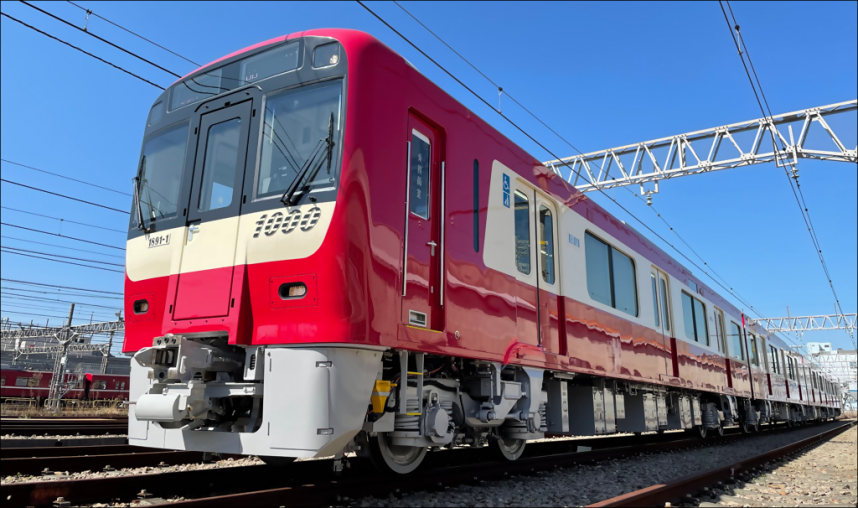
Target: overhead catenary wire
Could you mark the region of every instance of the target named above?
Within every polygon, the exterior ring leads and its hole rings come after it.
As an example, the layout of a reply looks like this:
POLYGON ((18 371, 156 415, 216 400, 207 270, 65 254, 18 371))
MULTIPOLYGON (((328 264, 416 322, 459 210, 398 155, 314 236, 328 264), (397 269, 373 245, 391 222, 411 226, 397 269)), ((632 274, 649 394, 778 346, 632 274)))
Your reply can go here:
POLYGON ((81 307, 92 307, 98 309, 106 309, 112 311, 122 310, 122 304, 116 306, 100 305, 93 303, 87 303, 69 300, 62 300, 55 298, 47 298, 43 296, 37 296, 23 295, 6 291, 1 291, 0 295, 9 296, 14 296, 16 300, 29 300, 45 302, 53 302, 65 304, 69 302, 81 307))
POLYGON ((118 233, 127 234, 127 231, 109 228, 92 224, 85 223, 68 219, 51 216, 5 206, 0 206, 0 208, 39 217, 46 218, 62 222, 83 226, 105 230, 118 233))
POLYGON ((69 259, 73 260, 119 267, 124 267, 124 264, 113 263, 104 261, 81 258, 66 256, 27 249, 23 249, 1 245, 0 248, 6 251, 12 251, 38 255, 55 257, 65 259, 69 259))
MULTIPOLYGON (((719 5, 737 51, 750 84, 760 111, 767 120, 774 153, 777 154, 779 148, 786 150, 782 145, 778 147, 778 140, 773 131, 773 115, 770 108, 761 83, 753 65, 749 50, 740 31, 740 26, 733 12, 728 0, 727 5, 733 20, 733 26, 731 25, 724 7, 724 2, 719 0, 719 5), (744 55, 748 56, 748 64, 745 63, 744 55), (750 72, 747 65, 751 66, 750 72), (735 34, 732 28, 735 27, 735 34), (765 110, 762 104, 765 103, 765 110), (754 77, 750 77, 752 72, 754 77), (759 95, 757 91, 759 87, 759 95)), ((812 222, 809 211, 800 186, 796 180, 795 185, 784 164, 783 169, 800 211, 829 285, 835 300, 835 309, 842 315, 844 314, 839 298, 834 287, 833 281, 824 258, 819 240, 812 222)), ((851 331, 847 332, 855 348, 855 337, 851 331)))
MULTIPOLYGON (((355 1, 411 46, 455 81, 514 127, 555 159, 559 160, 560 158, 531 135, 505 115, 499 109, 494 107, 426 53, 386 21, 368 7, 360 0, 355 1)), ((723 284, 676 247, 607 193, 602 188, 596 188, 599 192, 663 242, 671 247, 682 257, 708 277, 720 287, 729 293, 758 316, 763 317, 757 310, 743 299, 730 288, 723 284)), ((512 99, 530 114, 576 151, 580 154, 582 152, 539 119, 531 112, 512 99)), ((675 229, 669 226, 664 218, 658 213, 661 220, 670 227, 671 231, 687 245, 688 245, 675 229)), ((709 265, 695 252, 698 258, 708 267, 709 265)), ((582 175, 581 176, 587 183, 592 184, 587 178, 582 175)), ((786 337, 791 343, 796 344, 792 339, 786 337)), ((472 67, 477 68, 468 62, 472 67)), ((481 75, 485 76, 481 71, 481 75)))
POLYGON ((106 294, 123 296, 124 293, 99 290, 88 288, 84 288, 60 285, 13 279, 5 278, 0 277, 0 281, 10 282, 14 283, 42 287, 47 287, 59 289, 67 289, 71 290, 89 292, 106 294))
POLYGON ((119 209, 100 204, 59 193, 57 193, 41 189, 2 178, 0 178, 0 181, 14 185, 45 193, 59 197, 83 203, 117 212, 125 214, 129 214, 129 212, 124 210, 119 209))
POLYGON ((124 259, 124 256, 99 252, 85 249, 79 249, 71 247, 55 244, 30 240, 4 235, 0 235, 0 238, 5 239, 46 246, 69 250, 73 251, 82 252, 104 256, 116 258, 124 259))
MULTIPOLYGON (((13 307, 29 309, 34 309, 54 311, 59 311, 63 308, 69 307, 64 303, 57 302, 53 307, 50 302, 16 299, 4 297, 2 303, 2 305, 9 307, 13 307), (38 305, 43 302, 46 305, 38 305)), ((109 316, 109 314, 103 311, 84 311, 85 313, 89 313, 96 318, 101 319, 109 316)), ((84 305, 77 302, 69 302, 71 303, 75 303, 76 307, 84 307, 84 305)), ((119 310, 119 308, 110 310, 119 310)))
POLYGON ((23 4, 36 10, 48 16, 99 40, 142 61, 163 71, 177 78, 182 76, 161 66, 141 56, 107 40, 83 28, 81 28, 70 22, 60 17, 42 9, 23 0, 18 0, 23 4))
POLYGON ((0 225, 29 231, 38 233, 67 239, 71 240, 105 247, 125 251, 125 248, 115 246, 78 238, 50 232, 33 228, 2 222, 0 222, 0 225))
POLYGON ((132 196, 132 194, 96 184, 73 178, 63 175, 16 162, 4 158, 0 158, 4 162, 18 166, 35 171, 47 174, 68 180, 83 184, 104 190, 116 193, 130 197, 132 196))
POLYGON ((56 296, 71 297, 94 298, 100 299, 123 300, 123 297, 100 295, 96 295, 80 293, 75 293, 59 292, 62 290, 50 291, 43 291, 32 289, 8 286, 0 286, 0 291, 6 290, 7 291, 12 291, 56 296))
POLYGON ((90 9, 87 9, 69 0, 67 0, 68 3, 98 18, 147 42, 182 59, 200 68, 201 64, 195 62, 165 47, 130 30, 96 13, 90 9))
MULTIPOLYGON (((473 95, 545 151, 559 161, 559 157, 505 115, 498 109, 491 105, 487 101, 456 77, 449 71, 432 58, 362 2, 362 1, 357 0, 358 3, 400 37, 473 95)), ((724 290, 729 292, 735 296, 738 300, 752 309, 753 307, 744 302, 732 291, 721 283, 674 246, 613 198, 606 193, 601 189, 596 189, 599 191, 644 227, 674 249, 684 258, 709 277, 724 290)), ((576 151, 582 153, 580 150, 548 126, 532 113, 505 92, 508 97, 530 114, 576 151)), ((496 84, 487 77, 472 64, 466 60, 467 63, 476 70, 493 84, 496 84)), ((586 177, 582 176, 583 179, 589 183, 586 177)), ((678 235, 672 227, 671 229, 674 233, 678 235)), ((415 17, 409 13, 408 13, 413 19, 415 17)), ((444 42, 447 47, 451 47, 450 46, 444 42)), ((433 33, 436 37, 441 39, 433 33)))
POLYGON ((124 271, 100 267, 92 266, 74 262, 42 257, 34 255, 11 251, 4 251, 5 253, 10 254, 37 259, 45 260, 60 263, 79 266, 94 269, 118 273, 124 273, 124 271))
POLYGON ((164 90, 165 88, 123 68, 69 43, 57 37, 47 33, 12 16, 4 12, 0 12, 1 15, 43 35, 59 42, 104 63, 159 89, 164 90))
MULTIPOLYGON (((394 0, 396 5, 416 22, 431 34, 473 69, 505 95, 512 101, 571 148, 583 156, 583 152, 532 112, 510 94, 508 90, 504 92, 503 88, 484 73, 410 12, 400 4, 394 0)), ((731 285, 710 266, 666 220, 655 208, 650 205, 650 207, 656 215, 682 243, 686 245, 691 251, 704 265, 708 267, 717 278, 726 285, 731 285)), ((743 298, 731 288, 727 291, 731 294, 738 300, 752 309, 754 307, 745 302, 743 298)), ((632 194, 638 199, 645 202, 642 197, 635 193, 624 187, 624 190, 632 194)), ((707 273, 708 276, 714 280, 712 276, 707 273)), ((670 246, 676 250, 675 246, 670 246)))

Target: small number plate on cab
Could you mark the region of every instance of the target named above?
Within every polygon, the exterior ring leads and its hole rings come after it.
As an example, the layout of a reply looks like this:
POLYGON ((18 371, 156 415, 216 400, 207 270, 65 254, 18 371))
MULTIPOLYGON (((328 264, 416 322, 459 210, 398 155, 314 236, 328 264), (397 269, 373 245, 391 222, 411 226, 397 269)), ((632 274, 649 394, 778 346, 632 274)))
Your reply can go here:
POLYGON ((170 241, 171 234, 165 234, 167 235, 153 236, 149 236, 149 243, 148 247, 150 248, 162 246, 169 245, 170 241))

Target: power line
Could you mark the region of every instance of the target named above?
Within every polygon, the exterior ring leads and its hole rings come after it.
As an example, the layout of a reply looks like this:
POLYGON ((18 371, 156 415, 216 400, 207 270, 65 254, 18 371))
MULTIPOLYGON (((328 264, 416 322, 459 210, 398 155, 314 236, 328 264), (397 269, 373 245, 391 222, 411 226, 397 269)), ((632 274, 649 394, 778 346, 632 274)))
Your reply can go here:
POLYGON ((29 254, 25 254, 17 252, 9 251, 4 251, 5 253, 10 254, 37 259, 38 259, 73 265, 106 271, 118 273, 124 273, 124 271, 110 269, 108 268, 97 267, 73 262, 47 258, 29 254))
POLYGON ((84 50, 65 41, 36 28, 4 12, 0 12, 0 15, 4 16, 16 22, 41 34, 79 51, 136 78, 153 86, 163 91, 165 88, 125 69, 84 50))
POLYGON ((23 184, 5 179, 0 178, 0 181, 11 184, 27 188, 33 190, 49 194, 71 200, 110 210, 119 212, 127 215, 129 212, 84 200, 66 195, 45 190, 23 184))
POLYGON ((68 0, 68 3, 86 12, 105 21, 110 24, 115 26, 137 37, 174 55, 186 61, 199 67, 201 67, 201 65, 179 54, 132 31, 106 18, 95 13, 91 10, 83 7, 68 0))
POLYGON ((73 260, 107 265, 111 266, 124 267, 124 264, 120 264, 88 259, 66 256, 43 252, 4 246, 0 245, 0 249, 4 249, 7 251, 13 251, 31 254, 35 254, 73 260))
POLYGON ((177 78, 181 78, 181 76, 153 62, 119 46, 99 36, 92 33, 85 29, 79 27, 64 19, 27 2, 23 0, 20 0, 21 3, 57 20, 69 26, 87 34, 109 45, 159 69, 177 78))
POLYGON ((35 290, 31 289, 7 286, 0 286, 0 290, 9 290, 21 292, 33 293, 57 296, 68 296, 70 297, 75 296, 89 298, 94 298, 118 300, 123 300, 122 297, 95 295, 89 295, 81 293, 67 293, 43 291, 35 290))
POLYGON ((109 254, 83 249, 78 249, 61 245, 35 241, 14 237, 4 235, 0 235, 0 238, 23 242, 30 243, 64 249, 75 251, 95 254, 105 256, 117 258, 124 259, 124 256, 109 254))
MULTIPOLYGON (((73 301, 36 297, 30 297, 26 295, 19 295, 12 293, 8 293, 4 292, 3 295, 9 297, 14 296, 16 300, 29 300, 40 301, 44 303, 51 302, 55 302, 59 304, 75 303, 77 306, 86 307, 91 307, 113 311, 121 310, 122 305, 112 307, 100 305, 83 303, 73 301)), ((104 315, 108 313, 100 312, 95 313, 104 315)))
POLYGON ((101 189, 131 197, 132 194, 120 191, 81 180, 76 179, 63 175, 26 165, 5 159, 0 159, 5 162, 28 169, 36 171, 69 180, 101 189))
MULTIPOLYGON (((41 302, 33 302, 30 303, 26 300, 21 300, 22 303, 16 303, 20 301, 13 298, 13 302, 5 301, 1 305, 29 309, 36 309, 54 311, 60 311, 61 309, 55 306, 54 307, 31 304, 34 303, 40 303, 41 302)), ((90 312, 94 318, 103 319, 109 316, 107 312, 85 311, 83 312, 90 312)), ((66 303, 59 303, 57 304, 67 308, 66 303)), ((74 303, 78 306, 83 306, 83 304, 74 303)), ((6 298, 7 301, 10 298, 6 298)), ((119 310, 117 307, 115 310, 119 310)))
POLYGON ((10 207, 0 206, 0 208, 40 217, 47 218, 58 221, 70 223, 83 226, 105 230, 120 233, 127 235, 127 231, 113 229, 86 223, 46 215, 22 210, 10 207))
POLYGON ((124 248, 77 238, 49 232, 37 229, 20 226, 3 222, 0 222, 0 225, 39 233, 63 238, 80 242, 97 245, 109 248, 125 251, 126 249, 124 248))
MULTIPOLYGON (((736 30, 735 34, 725 11, 723 1, 719 0, 719 5, 731 36, 738 52, 746 74, 748 78, 760 110, 764 117, 770 120, 769 133, 771 137, 774 152, 777 153, 778 149, 777 139, 772 131, 773 127, 772 113, 764 93, 762 85, 753 65, 749 50, 741 33, 739 25, 728 0, 727 5, 736 30), (751 73, 745 63, 742 47, 748 58, 748 63, 751 67, 751 73), (760 100, 760 94, 766 107, 765 111, 760 100), (753 71, 754 79, 750 76, 753 71), (756 78, 756 86, 753 82, 756 78), (759 95, 756 91, 759 87, 759 95)), ((789 183, 813 244, 834 298, 836 310, 843 314, 842 307, 833 284, 833 281, 824 258, 819 240, 812 222, 806 202, 797 179, 794 184, 784 164, 783 169, 789 183)), ((852 340, 854 347, 855 341, 854 334, 847 332, 852 340)))
MULTIPOLYGON (((356 0, 358 4, 363 7, 375 17, 420 53, 487 106, 548 153, 555 159, 560 160, 557 156, 523 129, 516 124, 499 110, 490 105, 486 100, 476 93, 450 72, 427 54, 368 7, 360 0, 356 0)), ((606 193, 602 188, 597 189, 597 190, 654 235, 672 248, 692 265, 703 273, 724 290, 731 294, 740 302, 745 305, 753 312, 762 318, 760 313, 736 294, 732 289, 729 289, 692 260, 675 246, 660 235, 615 199, 606 193)), ((537 117, 514 99, 515 98, 509 97, 518 105, 550 130, 568 145, 580 154, 582 152, 555 131, 549 127, 537 117)), ((666 221, 660 214, 657 214, 662 221, 687 245, 689 245, 682 238, 666 221)), ((699 258, 708 266, 708 264, 692 249, 695 254, 699 258)), ((586 178, 582 176, 583 179, 592 185, 586 178)), ((466 60, 471 67, 476 68, 466 60)), ((786 338, 795 344, 789 337, 786 338)), ((482 72, 478 71, 481 75, 485 76, 482 72)), ((441 39, 433 33, 437 38, 441 39)), ((495 83, 489 79, 490 82, 495 83)))
POLYGON ((28 285, 64 289, 69 289, 77 291, 81 291, 99 293, 116 295, 123 296, 123 293, 83 288, 65 286, 61 285, 50 284, 19 280, 4 278, 0 278, 0 281, 10 282, 28 285))
MULTIPOLYGON (((359 4, 414 48, 491 109, 503 118, 548 153, 557 159, 559 159, 556 155, 507 117, 498 109, 490 105, 487 101, 477 94, 427 54, 359 0, 356 0, 359 4)), ((598 189, 602 194, 614 203, 644 227, 675 250, 683 257, 725 290, 731 294, 756 313, 754 309, 731 290, 722 284, 675 247, 636 216, 601 189, 598 189)), ((577 152, 582 153, 579 149, 551 128, 507 93, 508 97, 577 152)), ((497 85, 477 68, 463 57, 453 50, 458 55, 491 83, 497 85)), ((667 224, 666 220, 659 216, 684 243, 688 245, 674 229, 667 224)), ((448 44, 435 34, 429 30, 439 40, 452 50, 448 44)), ((400 6, 410 17, 417 19, 400 6)), ((695 252, 698 257, 708 266, 702 258, 695 252)), ((425 26, 417 20, 421 26, 425 26)), ((581 176, 586 181, 586 177, 581 176)))

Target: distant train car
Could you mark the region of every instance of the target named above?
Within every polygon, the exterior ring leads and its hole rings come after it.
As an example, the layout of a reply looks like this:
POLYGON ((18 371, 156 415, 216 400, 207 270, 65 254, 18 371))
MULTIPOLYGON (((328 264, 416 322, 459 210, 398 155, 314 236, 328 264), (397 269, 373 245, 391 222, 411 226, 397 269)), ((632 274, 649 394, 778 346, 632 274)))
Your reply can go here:
MULTIPOLYGON (((86 374, 80 376, 70 373, 66 373, 66 382, 73 385, 61 398, 66 399, 93 400, 127 400, 129 391, 129 376, 112 374, 86 374)), ((4 367, 0 373, 0 398, 30 398, 42 401, 48 397, 53 373, 44 371, 32 371, 17 369, 13 367, 4 367)))
POLYGON ((438 87, 402 57, 368 34, 349 30, 313 30, 272 39, 221 58, 174 83, 156 99, 147 117, 131 209, 125 270, 126 353, 132 353, 128 442, 146 447, 260 455, 267 461, 342 454, 354 450, 371 457, 380 468, 406 474, 418 467, 429 449, 491 445, 512 461, 521 456, 527 440, 552 435, 588 435, 685 429, 701 436, 737 425, 749 433, 778 420, 800 425, 840 415, 839 389, 778 339, 744 318, 743 313, 638 232, 614 217, 438 87))

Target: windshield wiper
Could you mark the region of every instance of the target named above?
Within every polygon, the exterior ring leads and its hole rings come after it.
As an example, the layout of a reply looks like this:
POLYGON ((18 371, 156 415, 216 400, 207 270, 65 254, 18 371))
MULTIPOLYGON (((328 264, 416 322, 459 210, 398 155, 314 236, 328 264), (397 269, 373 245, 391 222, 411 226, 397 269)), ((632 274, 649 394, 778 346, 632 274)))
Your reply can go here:
POLYGON ((327 158, 327 171, 330 175, 332 156, 332 151, 335 144, 333 140, 333 134, 334 116, 332 112, 329 121, 328 135, 327 138, 320 139, 310 156, 305 161, 295 178, 279 200, 288 206, 295 206, 297 202, 294 197, 298 190, 305 190, 309 188, 309 183, 321 167, 322 162, 327 158), (315 161, 324 146, 326 149, 325 157, 321 159, 315 167, 315 170, 311 172, 315 161))
POLYGON ((144 155, 141 160, 138 170, 138 175, 133 178, 134 187, 133 197, 137 221, 137 229, 148 233, 149 229, 145 227, 143 220, 143 216, 139 193, 141 180, 140 176, 145 169, 146 160, 146 156, 144 155))

